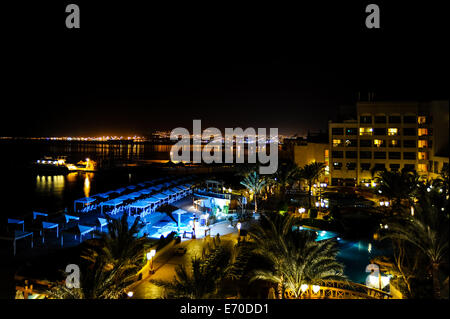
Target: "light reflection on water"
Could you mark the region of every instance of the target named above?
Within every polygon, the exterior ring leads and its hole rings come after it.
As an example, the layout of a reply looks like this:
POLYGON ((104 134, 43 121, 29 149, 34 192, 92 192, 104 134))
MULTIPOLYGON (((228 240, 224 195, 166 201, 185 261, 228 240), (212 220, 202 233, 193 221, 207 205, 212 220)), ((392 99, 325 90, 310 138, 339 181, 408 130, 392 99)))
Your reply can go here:
POLYGON ((90 179, 91 180, 93 176, 93 173, 86 172, 88 173, 85 173, 84 185, 83 189, 85 197, 89 197, 90 193, 91 185, 90 179))
POLYGON ((30 204, 33 210, 42 210, 51 212, 65 208, 75 199, 82 197, 88 197, 93 195, 92 189, 95 184, 95 173, 89 172, 73 172, 66 175, 36 175, 32 193, 33 199, 30 204))
POLYGON ((46 194, 51 193, 58 196, 58 195, 62 195, 65 185, 66 181, 64 175, 45 176, 37 175, 36 178, 36 191, 37 193, 46 194))

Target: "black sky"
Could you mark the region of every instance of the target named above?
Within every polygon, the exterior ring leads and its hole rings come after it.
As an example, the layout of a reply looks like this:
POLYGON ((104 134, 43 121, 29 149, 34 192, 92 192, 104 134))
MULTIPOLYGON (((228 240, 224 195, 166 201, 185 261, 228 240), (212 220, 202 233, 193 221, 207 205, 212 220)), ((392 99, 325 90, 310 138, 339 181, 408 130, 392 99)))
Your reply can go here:
POLYGON ((169 3, 165 6, 143 5, 127 1, 113 3, 77 1, 81 9, 81 30, 66 30, 64 24, 66 3, 53 2, 15 5, 7 10, 6 25, 2 30, 4 42, 2 111, 0 136, 49 136, 68 135, 141 134, 157 129, 171 129, 178 126, 191 127, 193 119, 202 119, 204 127, 278 127, 282 134, 305 133, 309 129, 326 129, 326 122, 335 116, 337 107, 355 103, 358 92, 375 91, 377 99, 402 100, 448 99, 447 90, 448 82, 444 76, 448 72, 446 18, 443 8, 429 1, 421 3, 397 2, 395 6, 391 3, 377 2, 381 9, 381 30, 367 30, 364 25, 366 2, 319 3, 315 5, 292 6, 271 4, 256 4, 246 7, 228 2, 185 4, 169 3))

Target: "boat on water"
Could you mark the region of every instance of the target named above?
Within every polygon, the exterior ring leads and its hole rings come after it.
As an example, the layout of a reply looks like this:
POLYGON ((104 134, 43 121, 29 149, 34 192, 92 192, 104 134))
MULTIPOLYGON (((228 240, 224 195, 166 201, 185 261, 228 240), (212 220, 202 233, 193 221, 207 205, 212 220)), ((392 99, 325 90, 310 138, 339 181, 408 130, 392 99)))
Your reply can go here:
POLYGON ((75 164, 67 163, 67 156, 62 156, 54 157, 46 156, 38 160, 33 163, 33 168, 40 172, 49 173, 61 174, 65 174, 71 172, 81 171, 88 172, 93 172, 97 171, 97 167, 96 162, 88 158, 84 161, 80 161, 75 164))

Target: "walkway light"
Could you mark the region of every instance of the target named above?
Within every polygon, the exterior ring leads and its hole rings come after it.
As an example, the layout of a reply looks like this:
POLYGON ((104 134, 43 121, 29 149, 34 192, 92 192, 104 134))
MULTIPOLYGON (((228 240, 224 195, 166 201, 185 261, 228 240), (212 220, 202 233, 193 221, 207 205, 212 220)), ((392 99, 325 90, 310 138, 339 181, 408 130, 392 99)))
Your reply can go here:
POLYGON ((129 298, 133 297, 134 294, 133 291, 130 291, 127 293, 128 297, 131 297, 129 298))
POLYGON ((313 293, 316 294, 320 291, 320 286, 317 285, 313 285, 312 288, 313 293))
POLYGON ((411 216, 414 216, 414 208, 415 207, 411 206, 411 216))
POLYGON ((240 237, 240 234, 241 224, 239 221, 236 225, 236 226, 238 230, 238 237, 240 237))
POLYGON ((150 261, 150 268, 149 273, 152 274, 154 273, 153 262, 153 258, 155 255, 157 250, 153 249, 151 251, 150 249, 150 253, 149 251, 146 256, 148 261, 150 261))
POLYGON ((308 285, 306 284, 302 284, 300 288, 302 292, 304 292, 308 289, 308 285))
POLYGON ((156 251, 155 249, 151 249, 153 250, 149 250, 151 251, 147 253, 147 259, 149 260, 155 256, 156 252, 156 251))

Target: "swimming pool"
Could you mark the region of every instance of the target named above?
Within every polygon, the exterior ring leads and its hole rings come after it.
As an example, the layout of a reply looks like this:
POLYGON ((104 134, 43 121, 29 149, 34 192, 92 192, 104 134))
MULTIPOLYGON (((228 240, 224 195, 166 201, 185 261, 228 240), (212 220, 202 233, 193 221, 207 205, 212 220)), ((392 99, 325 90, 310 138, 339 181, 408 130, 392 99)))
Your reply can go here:
MULTIPOLYGON (((139 236, 143 236, 144 232, 148 237, 158 239, 163 235, 165 237, 173 231, 178 231, 177 223, 171 219, 168 215, 164 213, 154 212, 145 219, 146 226, 140 232, 139 236)), ((185 213, 180 215, 180 231, 182 232, 185 230, 191 231, 191 227, 189 224, 194 214, 190 213, 185 213)), ((177 215, 173 217, 177 219, 177 215)))
POLYGON ((303 226, 300 226, 299 230, 315 231, 318 236, 316 240, 319 241, 331 238, 335 238, 338 240, 339 250, 337 257, 338 260, 344 264, 344 273, 349 280, 356 283, 365 284, 368 273, 366 273, 366 267, 374 257, 381 256, 389 256, 393 253, 390 249, 383 247, 377 242, 363 241, 351 241, 340 238, 337 233, 329 231, 318 230, 303 226))

